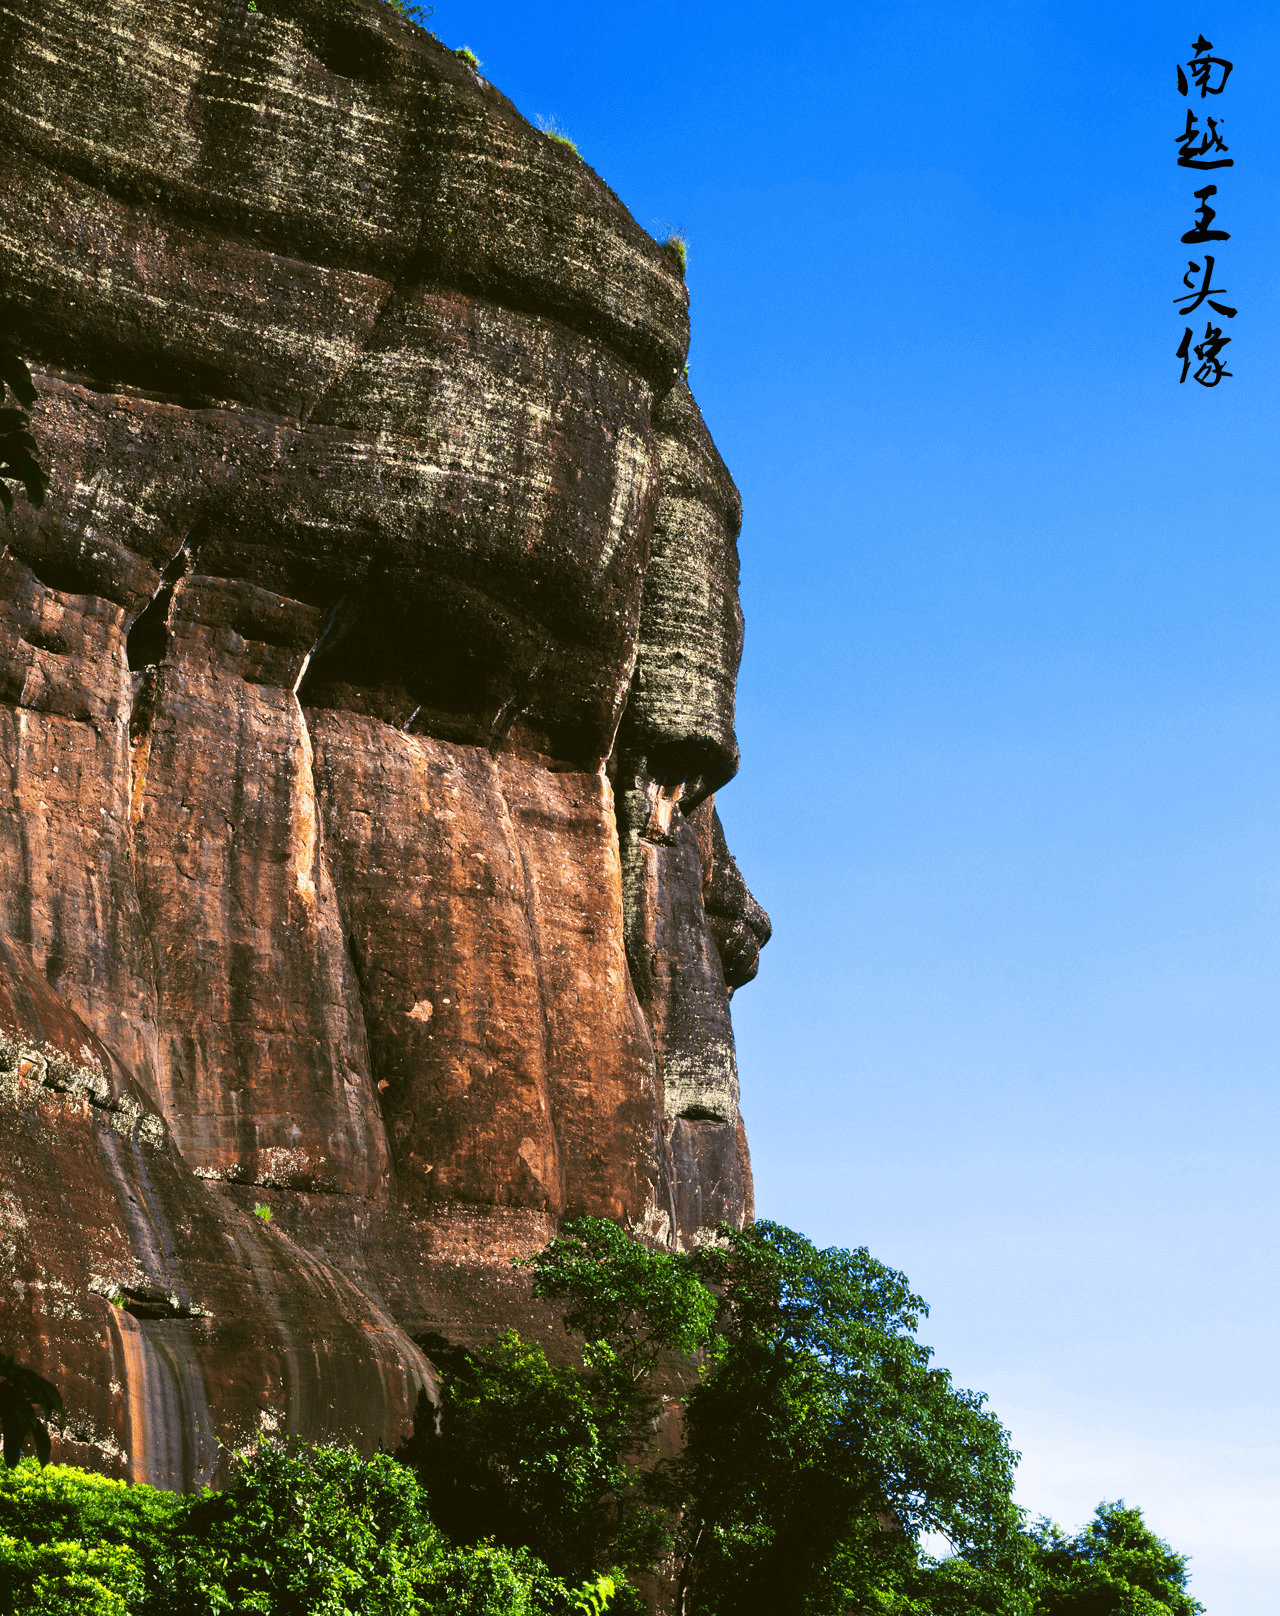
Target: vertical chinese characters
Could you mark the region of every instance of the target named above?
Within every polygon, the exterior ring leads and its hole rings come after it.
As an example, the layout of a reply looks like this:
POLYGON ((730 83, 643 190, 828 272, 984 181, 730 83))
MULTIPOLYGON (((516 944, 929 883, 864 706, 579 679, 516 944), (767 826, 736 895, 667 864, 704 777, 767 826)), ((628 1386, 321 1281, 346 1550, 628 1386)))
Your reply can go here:
MULTIPOLYGON (((1187 106, 1184 129, 1174 137, 1178 147, 1177 166, 1200 171, 1231 168, 1235 165, 1222 131, 1223 119, 1187 106)), ((1197 342, 1195 328, 1186 326, 1176 355, 1182 362, 1180 384, 1190 377, 1202 386, 1212 387, 1233 374, 1223 364, 1222 351, 1233 339, 1224 336, 1222 328, 1207 320, 1203 337, 1197 342)), ((1209 96, 1221 96, 1234 67, 1232 62, 1212 55, 1214 45, 1201 34, 1192 46, 1193 57, 1177 67, 1177 89, 1182 96, 1206 102, 1209 96)), ((1238 309, 1220 300, 1227 295, 1225 286, 1214 286, 1216 255, 1203 253, 1203 261, 1189 260, 1183 280, 1185 291, 1172 300, 1185 320, 1203 306, 1224 319, 1235 319, 1238 309)), ((1213 226, 1218 214, 1210 199, 1218 196, 1217 183, 1208 183, 1192 193, 1196 204, 1192 227, 1181 236, 1182 243, 1197 246, 1230 240, 1230 232, 1213 226)))

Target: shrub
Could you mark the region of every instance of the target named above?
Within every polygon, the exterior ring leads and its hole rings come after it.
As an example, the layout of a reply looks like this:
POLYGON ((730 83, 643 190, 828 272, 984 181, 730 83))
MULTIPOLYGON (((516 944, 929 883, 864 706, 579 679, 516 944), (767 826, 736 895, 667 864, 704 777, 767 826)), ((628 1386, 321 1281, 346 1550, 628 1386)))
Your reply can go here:
POLYGON ((526 1549, 508 1550, 486 1541, 469 1548, 455 1549, 441 1557, 420 1591, 422 1616, 529 1616, 568 1616, 579 1608, 574 1594, 526 1549))
POLYGON ((613 1588, 606 1577, 573 1591, 527 1549, 511 1551, 489 1542, 455 1548, 431 1521, 414 1473, 384 1454, 368 1460, 340 1447, 302 1448, 295 1452, 263 1443, 242 1462, 236 1480, 225 1491, 187 1497, 95 1476, 66 1466, 39 1467, 29 1460, 0 1475, 0 1611, 18 1616, 214 1616, 238 1612, 285 1616, 534 1616, 599 1616, 613 1588))
POLYGON ((284 1616, 344 1616, 350 1606, 377 1613, 415 1610, 415 1588, 448 1546, 426 1515, 420 1490, 412 1474, 385 1454, 366 1460, 342 1447, 317 1447, 292 1453, 264 1442, 244 1461, 234 1484, 224 1491, 187 1500, 155 1566, 151 1610, 169 1616, 225 1610, 264 1610, 284 1616))
POLYGON ((142 1563, 128 1546, 97 1542, 88 1547, 77 1541, 62 1541, 42 1546, 0 1535, 0 1609, 14 1616, 72 1616, 131 1616, 142 1593, 142 1563))
POLYGON ((75 1611, 100 1616, 131 1616, 145 1596, 145 1566, 155 1559, 183 1502, 178 1496, 147 1487, 135 1487, 63 1465, 41 1466, 26 1459, 10 1471, 0 1471, 0 1610, 45 1615, 75 1611))

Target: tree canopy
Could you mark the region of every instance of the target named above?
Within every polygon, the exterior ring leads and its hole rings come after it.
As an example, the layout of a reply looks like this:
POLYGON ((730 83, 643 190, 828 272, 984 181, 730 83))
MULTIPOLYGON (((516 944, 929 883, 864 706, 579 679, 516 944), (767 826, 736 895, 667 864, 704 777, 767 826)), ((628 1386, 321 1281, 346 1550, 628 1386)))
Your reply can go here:
POLYGON ((1010 1500, 1015 1454, 981 1396, 956 1388, 914 1336, 927 1309, 902 1276, 861 1251, 819 1250, 799 1234, 771 1223, 722 1230, 715 1243, 685 1254, 654 1250, 605 1220, 579 1219, 529 1261, 537 1296, 560 1304, 566 1326, 582 1339, 576 1362, 553 1366, 544 1351, 508 1334, 487 1354, 428 1346, 443 1359, 445 1390, 438 1437, 414 1449, 434 1514, 466 1542, 488 1529, 502 1542, 529 1544, 562 1576, 577 1577, 593 1564, 669 1572, 683 1616, 728 1616, 760 1610, 832 1616, 868 1599, 914 1559, 914 1542, 922 1532, 942 1532, 971 1555, 991 1557, 1005 1551, 1019 1524, 1010 1500), (681 1453, 658 1462, 654 1437, 664 1399, 684 1398, 681 1453))
POLYGON ((1100 1503, 1091 1522, 1072 1535, 1045 1519, 1038 1522, 1032 1532, 1037 1569, 1036 1616, 1198 1616, 1205 1608, 1188 1593, 1188 1561, 1152 1531, 1139 1508, 1126 1507, 1124 1501, 1100 1503))

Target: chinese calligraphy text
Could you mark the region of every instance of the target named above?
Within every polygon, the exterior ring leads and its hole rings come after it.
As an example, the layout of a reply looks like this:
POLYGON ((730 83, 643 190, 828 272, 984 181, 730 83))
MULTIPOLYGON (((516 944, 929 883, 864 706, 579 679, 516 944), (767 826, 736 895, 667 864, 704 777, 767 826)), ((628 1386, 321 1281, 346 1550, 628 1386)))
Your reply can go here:
MULTIPOLYGON (((1178 148, 1177 166, 1201 171, 1231 168, 1235 165, 1222 131, 1223 119, 1186 108, 1184 129, 1174 137, 1178 148)), ((1195 328, 1186 326, 1175 355, 1182 361, 1180 384, 1190 378, 1204 387, 1214 387, 1233 374, 1222 362, 1222 350, 1233 340, 1223 335, 1222 328, 1207 321, 1202 340, 1195 342, 1195 328)), ((1193 57, 1177 66, 1177 89, 1181 96, 1203 100, 1223 94, 1234 63, 1212 54, 1214 45, 1201 34, 1192 46, 1193 57)), ((1225 286, 1214 286, 1216 256, 1205 253, 1202 262, 1190 258, 1182 283, 1185 290, 1173 299, 1181 318, 1188 318, 1204 305, 1226 321, 1236 318, 1237 308, 1220 300, 1227 295, 1225 286)), ((1182 243, 1194 246, 1229 241, 1230 231, 1213 227, 1218 211, 1209 201, 1218 195, 1218 185, 1210 182, 1194 192, 1194 223, 1181 237, 1182 243)))

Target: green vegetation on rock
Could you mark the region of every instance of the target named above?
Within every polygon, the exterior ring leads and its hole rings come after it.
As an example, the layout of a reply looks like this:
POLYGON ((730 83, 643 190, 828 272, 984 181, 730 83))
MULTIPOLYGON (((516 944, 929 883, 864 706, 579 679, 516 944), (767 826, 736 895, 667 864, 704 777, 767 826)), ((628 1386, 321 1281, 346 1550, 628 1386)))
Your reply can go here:
POLYGON ((293 1453, 263 1444, 244 1461, 236 1481, 226 1491, 187 1497, 110 1480, 63 1466, 40 1467, 29 1460, 0 1473, 0 1611, 23 1616, 202 1616, 255 1612, 272 1616, 570 1616, 580 1609, 599 1613, 609 1601, 609 1579, 597 1576, 575 1589, 555 1578, 531 1552, 487 1543, 455 1548, 430 1520, 412 1471, 384 1454, 365 1461, 348 1450, 321 1446, 293 1453))
POLYGON ((539 118, 538 127, 545 136, 554 143, 567 149, 577 157, 581 155, 575 143, 557 123, 554 118, 539 118))
POLYGON ((386 0, 387 4, 403 19, 417 24, 425 29, 428 19, 433 15, 434 7, 416 4, 409 0, 386 0))
POLYGON ((684 235, 678 231, 672 231, 660 244, 677 265, 682 275, 687 272, 688 254, 687 241, 684 235))

